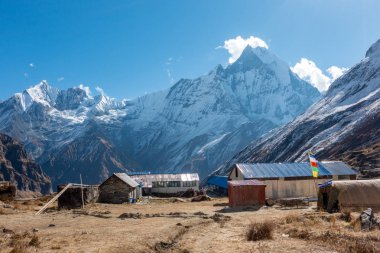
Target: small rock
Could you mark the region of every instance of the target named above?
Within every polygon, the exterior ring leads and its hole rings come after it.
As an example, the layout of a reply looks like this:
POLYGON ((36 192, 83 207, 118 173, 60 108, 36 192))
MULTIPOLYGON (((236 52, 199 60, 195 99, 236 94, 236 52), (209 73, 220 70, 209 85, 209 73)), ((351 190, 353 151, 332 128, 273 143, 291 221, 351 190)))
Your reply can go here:
POLYGON ((14 231, 13 230, 4 228, 3 231, 3 233, 8 234, 14 234, 14 231))
POLYGON ((38 232, 40 230, 36 228, 32 228, 34 229, 31 231, 36 232, 38 232))
POLYGON ((7 204, 3 204, 3 207, 6 208, 13 208, 11 209, 15 208, 11 205, 7 204))
POLYGON ((57 225, 53 224, 50 224, 47 226, 51 227, 55 227, 57 225))

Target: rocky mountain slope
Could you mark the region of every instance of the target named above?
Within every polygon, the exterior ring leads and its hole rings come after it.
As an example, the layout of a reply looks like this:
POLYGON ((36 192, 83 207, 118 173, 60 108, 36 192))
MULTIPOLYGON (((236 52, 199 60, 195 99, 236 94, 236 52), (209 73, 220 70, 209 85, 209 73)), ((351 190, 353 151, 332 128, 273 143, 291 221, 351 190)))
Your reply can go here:
POLYGON ((93 97, 88 88, 81 86, 65 90, 59 90, 51 87, 45 82, 17 94, 0 104, 0 130, 22 140, 33 155, 52 178, 55 183, 70 181, 77 181, 80 172, 87 183, 97 183, 113 172, 129 170, 152 170, 169 172, 198 171, 203 178, 251 141, 272 129, 288 122, 308 108, 319 96, 319 92, 309 84, 303 81, 290 71, 289 66, 266 49, 247 47, 237 61, 225 68, 219 65, 208 74, 195 79, 182 79, 167 90, 146 95, 133 100, 118 101, 101 94, 93 97))
POLYGON ((51 182, 49 178, 42 170, 40 166, 35 163, 32 159, 28 157, 24 149, 20 143, 8 136, 0 133, 0 181, 10 181, 16 184, 18 190, 27 191, 40 192, 44 194, 51 192, 51 182))
POLYGON ((380 168, 380 39, 370 47, 363 60, 334 82, 324 97, 314 104, 303 114, 290 123, 273 131, 248 146, 222 167, 218 173, 225 173, 231 164, 238 162, 269 162, 302 161, 307 160, 307 153, 310 149, 316 153, 317 158, 331 160, 342 160, 359 169, 369 169, 380 168))

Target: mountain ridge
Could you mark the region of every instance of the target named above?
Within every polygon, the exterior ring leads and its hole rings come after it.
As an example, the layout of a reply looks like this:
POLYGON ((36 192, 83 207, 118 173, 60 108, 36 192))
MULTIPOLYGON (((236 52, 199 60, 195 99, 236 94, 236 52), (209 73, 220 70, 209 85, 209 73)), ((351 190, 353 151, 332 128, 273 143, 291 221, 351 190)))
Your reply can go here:
POLYGON ((193 79, 182 79, 166 90, 145 95, 133 100, 115 100, 102 94, 95 96, 84 86, 74 87, 67 90, 58 90, 51 87, 44 81, 31 89, 29 96, 16 95, 0 103, 0 130, 22 140, 26 147, 53 179, 54 184, 76 179, 79 171, 88 179, 86 183, 96 183, 105 178, 107 173, 120 172, 130 170, 164 170, 168 172, 195 171, 204 177, 239 150, 271 129, 288 122, 308 108, 319 95, 318 90, 296 76, 285 63, 266 49, 247 47, 236 62, 224 68, 219 64, 209 74, 193 79), (90 156, 79 163, 69 157, 81 157, 71 152, 80 152, 85 142, 88 147, 94 146, 94 153, 101 157, 102 152, 109 155, 95 164, 96 158, 90 156), (86 175, 90 172, 97 175, 86 175), (242 138, 232 138, 238 135, 242 138))

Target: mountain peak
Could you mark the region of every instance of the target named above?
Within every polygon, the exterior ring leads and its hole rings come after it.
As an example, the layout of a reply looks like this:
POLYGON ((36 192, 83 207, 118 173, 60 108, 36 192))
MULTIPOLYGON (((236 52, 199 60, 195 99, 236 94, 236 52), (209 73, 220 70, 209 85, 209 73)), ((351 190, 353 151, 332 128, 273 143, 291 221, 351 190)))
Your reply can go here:
POLYGON ((253 69, 257 69, 261 67, 263 64, 262 60, 258 57, 254 51, 254 49, 248 45, 243 51, 238 59, 233 63, 227 67, 228 70, 234 72, 245 72, 253 69))
POLYGON ((29 107, 33 102, 37 102, 44 105, 49 106, 53 104, 58 94, 59 90, 59 89, 49 86, 48 81, 44 80, 34 86, 27 89, 21 94, 17 94, 23 101, 22 100, 23 108, 25 109, 29 107))

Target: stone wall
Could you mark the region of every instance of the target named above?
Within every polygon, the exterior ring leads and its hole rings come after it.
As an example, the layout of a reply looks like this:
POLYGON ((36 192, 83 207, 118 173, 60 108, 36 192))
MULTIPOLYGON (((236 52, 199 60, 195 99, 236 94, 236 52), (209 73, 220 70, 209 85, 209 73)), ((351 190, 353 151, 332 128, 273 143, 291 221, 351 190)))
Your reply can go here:
POLYGON ((120 204, 128 201, 133 195, 134 188, 131 188, 124 182, 117 177, 113 176, 108 179, 101 185, 99 187, 99 202, 103 203, 107 203, 120 204))

